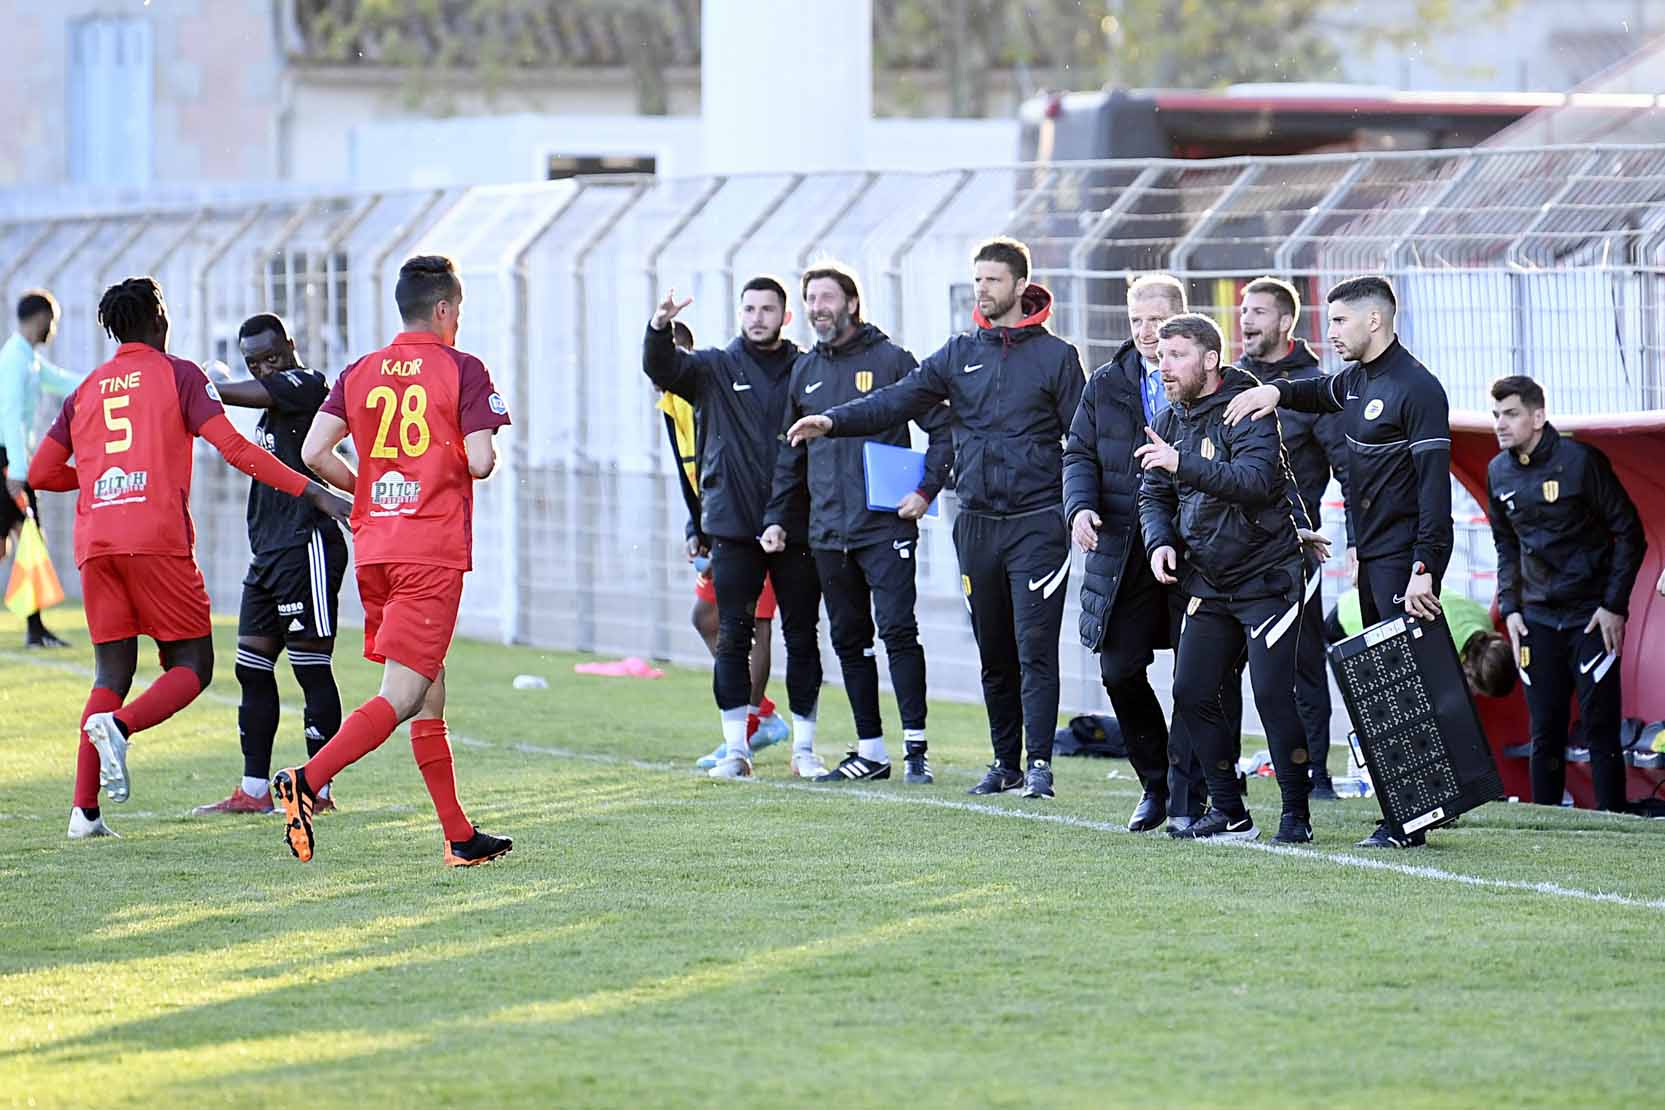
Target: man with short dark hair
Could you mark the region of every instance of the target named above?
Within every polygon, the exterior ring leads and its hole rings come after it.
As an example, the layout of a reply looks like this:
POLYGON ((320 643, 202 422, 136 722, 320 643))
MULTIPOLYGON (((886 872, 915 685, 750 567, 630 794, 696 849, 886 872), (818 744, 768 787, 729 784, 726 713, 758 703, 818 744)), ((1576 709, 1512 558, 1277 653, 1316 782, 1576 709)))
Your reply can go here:
MULTIPOLYGON (((1244 349, 1238 365, 1263 383, 1323 377, 1317 358, 1307 343, 1294 337, 1300 314, 1300 296, 1290 283, 1266 275, 1245 285, 1238 314, 1244 349)), ((1307 566, 1295 691, 1311 756, 1313 797, 1332 800, 1336 797, 1327 764, 1330 742, 1331 702, 1323 632, 1322 559, 1312 558, 1307 566)), ((1322 502, 1333 473, 1347 499, 1346 438, 1340 414, 1317 414, 1285 410, 1278 414, 1284 449, 1309 529, 1316 531, 1322 524, 1322 502)), ((1355 556, 1350 515, 1346 524, 1349 564, 1355 556)))
MULTIPOLYGON (((707 772, 715 779, 751 778, 753 750, 747 730, 751 684, 747 666, 755 634, 754 607, 766 577, 774 586, 787 652, 787 685, 793 735, 792 770, 801 777, 817 777, 827 770, 813 749, 822 672, 817 627, 821 591, 812 553, 801 539, 774 553, 760 547, 792 367, 799 351, 781 332, 790 319, 785 288, 774 278, 763 274, 746 281, 740 293, 740 335, 726 347, 682 352, 674 344, 671 329, 675 316, 693 302, 669 292, 649 321, 644 339, 643 370, 654 385, 693 404, 702 437, 700 531, 709 538, 719 623, 713 690, 724 733, 724 756, 707 772)), ((790 535, 807 536, 808 497, 797 497, 783 517, 790 535)))
MULTIPOLYGON (((917 521, 942 488, 952 462, 947 409, 939 404, 917 419, 930 438, 922 479, 895 510, 871 510, 865 491, 865 445, 871 442, 909 448, 911 439, 905 422, 871 435, 780 445, 761 543, 766 551, 781 552, 791 540, 807 541, 814 554, 832 633, 856 727, 857 747, 818 781, 843 782, 890 778, 891 763, 883 735, 874 644, 875 626, 884 643, 903 728, 906 783, 930 784, 926 734, 926 664, 915 617, 917 521), (787 532, 794 505, 807 494, 810 506, 807 537, 787 532)), ((789 383, 784 425, 895 384, 916 368, 915 358, 862 316, 861 290, 854 274, 830 261, 804 272, 800 294, 818 343, 798 358, 789 383)))
MULTIPOLYGON (((287 648, 291 668, 305 698, 303 735, 309 756, 317 753, 341 725, 342 708, 332 669, 339 595, 348 559, 347 545, 335 523, 303 501, 255 481, 249 489, 246 516, 252 559, 243 584, 235 671, 240 687, 238 726, 244 763, 242 780, 227 799, 196 808, 196 814, 270 812, 274 809, 269 789, 273 745, 281 716, 275 669, 278 655, 287 648)), ((252 379, 216 382, 223 403, 261 410, 254 440, 290 468, 314 478, 301 457, 302 446, 316 414, 330 392, 324 375, 301 365, 284 321, 274 314, 262 313, 249 318, 239 327, 239 349, 252 379)), ((335 809, 328 786, 319 789, 315 813, 335 809)))
MULTIPOLYGON (((1147 832, 1168 825, 1182 829, 1202 816, 1206 802, 1206 779, 1181 721, 1176 717, 1170 729, 1147 673, 1156 651, 1176 646, 1185 599, 1152 577, 1141 537, 1137 499, 1141 473, 1134 451, 1146 442, 1145 429, 1170 407, 1162 383, 1158 353, 1161 324, 1186 310, 1184 286, 1168 274, 1145 274, 1130 283, 1126 297, 1131 334, 1109 361, 1090 376, 1071 425, 1064 454, 1064 500, 1073 538, 1086 555, 1080 595, 1080 635, 1083 645, 1098 654, 1102 680, 1144 792, 1128 822, 1129 832, 1147 832)), ((1224 711, 1228 721, 1241 722, 1240 684, 1226 682, 1221 693, 1233 702, 1224 711)))
POLYGON ((390 344, 355 361, 340 374, 320 408, 301 448, 307 466, 338 488, 354 491, 352 521, 357 584, 364 609, 364 656, 384 666, 378 694, 360 705, 304 766, 280 770, 271 789, 284 813, 286 845, 297 860, 308 863, 316 852, 312 818, 321 790, 343 770, 381 746, 401 722, 410 721, 411 750, 442 829, 442 865, 456 867, 481 865, 511 852, 513 839, 486 833, 471 822, 459 801, 446 719, 445 659, 456 627, 465 574, 472 569, 473 485, 491 475, 497 460, 494 434, 510 422, 508 408, 481 360, 455 348, 464 290, 451 258, 422 254, 403 263, 394 293, 404 329, 390 344), (336 449, 350 434, 358 461, 356 470, 336 449))
MULTIPOLYGON (((1398 302, 1386 277, 1368 275, 1342 281, 1328 294, 1329 340, 1337 353, 1351 364, 1335 375, 1281 380, 1238 393, 1225 409, 1227 423, 1269 415, 1279 406, 1305 412, 1342 413, 1348 444, 1349 511, 1355 532, 1361 605, 1367 624, 1374 624, 1402 611, 1430 621, 1440 615, 1439 588, 1452 551, 1449 406, 1441 383, 1399 343, 1394 327, 1398 302)), ((1384 820, 1358 847, 1411 847, 1426 843, 1421 829, 1402 840, 1391 835, 1384 820)))
POLYGON ((1620 745, 1621 691, 1617 659, 1623 644, 1629 601, 1648 546, 1639 516, 1603 451, 1560 434, 1548 420, 1544 391, 1532 378, 1518 375, 1498 379, 1491 388, 1494 429, 1501 450, 1487 466, 1488 513, 1498 558, 1498 602, 1519 664, 1531 721, 1530 770, 1534 803, 1559 806, 1565 786, 1565 759, 1572 695, 1577 697, 1598 809, 1626 811, 1626 769, 1620 745))
POLYGON ((982 795, 1021 789, 1026 798, 1053 798, 1052 746, 1059 704, 1058 646, 1069 566, 1069 531, 1062 512, 1062 442, 1086 384, 1077 351, 1044 327, 1053 303, 1049 290, 1029 280, 1029 253, 1016 239, 996 238, 979 245, 973 257, 974 331, 953 337, 900 382, 822 413, 802 416, 787 433, 793 445, 822 436, 866 436, 927 415, 948 400, 960 511, 953 529, 962 582, 979 651, 994 759, 982 781, 969 792, 982 795), (1029 765, 1021 770, 1026 733, 1029 765))
POLYGON ((1252 375, 1222 363, 1223 339, 1212 319, 1189 313, 1168 320, 1160 330, 1160 359, 1170 407, 1146 433, 1149 442, 1135 452, 1145 473, 1139 501, 1145 545, 1153 575, 1164 584, 1175 584, 1180 552, 1186 553, 1183 589, 1189 598, 1179 644, 1175 683, 1175 712, 1184 722, 1208 778, 1211 807, 1200 821, 1170 834, 1185 839, 1254 839, 1259 833, 1243 800, 1236 762, 1241 737, 1233 736, 1217 691, 1234 676, 1246 649, 1255 702, 1266 733, 1283 804, 1276 842, 1310 843, 1308 751, 1294 697, 1293 677, 1299 637, 1303 558, 1277 420, 1270 415, 1234 425, 1225 421, 1226 402, 1256 385, 1252 375))
MULTIPOLYGON (((17 328, 0 350, 0 475, 6 479, 5 497, 0 497, 0 533, 8 544, 30 515, 39 522, 38 506, 33 488, 23 480, 37 442, 36 419, 43 395, 63 397, 76 390, 82 376, 55 366, 43 352, 55 334, 60 310, 53 295, 44 289, 26 292, 17 303, 17 328), (16 502, 21 497, 28 510, 16 502)), ((46 629, 38 609, 27 617, 26 648, 67 647, 68 643, 46 629)))
MULTIPOLYGON (((700 432, 693 404, 674 394, 660 390, 656 407, 663 413, 678 469, 678 485, 689 513, 684 551, 695 571, 694 587, 695 601, 689 617, 692 625, 715 660, 720 630, 715 587, 710 571, 711 541, 700 529, 700 432)), ((777 608, 772 588, 766 576, 754 609, 755 633, 748 664, 751 684, 750 700, 757 710, 748 709, 747 735, 755 752, 786 740, 791 731, 766 693, 771 666, 772 630, 777 608)), ((671 321, 674 346, 685 352, 695 350, 694 334, 683 321, 671 321)), ((719 739, 716 749, 695 761, 698 768, 709 770, 726 756, 726 741, 719 739)))

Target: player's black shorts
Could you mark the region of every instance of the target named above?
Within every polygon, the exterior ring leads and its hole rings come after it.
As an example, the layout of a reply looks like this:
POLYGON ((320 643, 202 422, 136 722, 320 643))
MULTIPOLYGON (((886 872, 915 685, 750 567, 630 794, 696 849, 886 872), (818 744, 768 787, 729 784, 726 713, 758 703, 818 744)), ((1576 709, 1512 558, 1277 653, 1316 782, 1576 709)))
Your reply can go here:
POLYGON ((331 638, 335 635, 339 596, 348 560, 346 541, 325 531, 314 531, 309 543, 255 558, 244 581, 238 632, 239 636, 266 637, 283 640, 331 638))

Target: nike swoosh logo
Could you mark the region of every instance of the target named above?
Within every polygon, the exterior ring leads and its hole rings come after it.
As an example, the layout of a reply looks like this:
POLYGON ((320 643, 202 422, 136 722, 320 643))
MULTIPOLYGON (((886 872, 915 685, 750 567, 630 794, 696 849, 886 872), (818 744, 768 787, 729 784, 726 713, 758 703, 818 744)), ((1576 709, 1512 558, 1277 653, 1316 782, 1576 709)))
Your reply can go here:
POLYGON ((912 541, 908 540, 902 540, 900 541, 893 541, 893 549, 900 550, 908 547, 912 541))
POLYGON ((962 372, 966 373, 970 373, 982 368, 983 364, 979 363, 965 366, 962 368, 962 372))
POLYGON ((1401 595, 1393 595, 1393 603, 1397 605, 1401 605, 1405 602, 1405 597, 1401 595))
POLYGON ((1039 589, 1043 586, 1050 576, 1047 576, 1040 580, 1029 580, 1027 587, 1029 591, 1035 591, 1039 589))
POLYGON ((1510 499, 1514 496, 1516 491, 1511 490, 1509 491, 1497 493, 1498 498, 1504 500, 1510 499))
POLYGON ((806 387, 804 391, 806 395, 813 393, 821 387, 825 382, 819 381, 806 387))
POLYGON ((1581 664, 1579 669, 1581 674, 1588 674, 1606 655, 1598 655, 1581 664))
POLYGON ((1236 823, 1228 822, 1226 827, 1228 832, 1234 832, 1241 831, 1251 826, 1252 822, 1250 818, 1246 818, 1236 823))
POLYGON ((1347 400, 1359 399, 1361 395, 1349 393, 1346 397, 1347 400))
POLYGON ((752 386, 748 384, 744 384, 737 382, 732 384, 735 392, 741 392, 751 390, 752 386))
POLYGON ((1275 613, 1272 617, 1268 617, 1261 625, 1253 630, 1251 634, 1251 638, 1258 638, 1264 630, 1275 620, 1277 615, 1275 613))

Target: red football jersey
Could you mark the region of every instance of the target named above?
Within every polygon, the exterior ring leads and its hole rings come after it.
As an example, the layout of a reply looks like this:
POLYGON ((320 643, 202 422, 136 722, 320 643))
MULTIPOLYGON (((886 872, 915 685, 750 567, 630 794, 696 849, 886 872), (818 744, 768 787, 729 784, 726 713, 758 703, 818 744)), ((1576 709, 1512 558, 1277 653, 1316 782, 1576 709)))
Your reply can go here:
POLYGON ((198 365, 139 343, 123 343, 111 360, 98 367, 68 396, 48 434, 73 454, 79 481, 74 548, 78 567, 93 557, 116 554, 192 555, 195 529, 188 509, 194 439, 205 422, 225 413, 217 391, 198 365))
POLYGON ((398 335, 392 344, 353 363, 339 377, 320 410, 345 420, 360 462, 352 516, 355 562, 360 565, 399 562, 471 570, 473 478, 468 471, 464 436, 510 423, 507 408, 480 359, 447 346, 431 333, 409 332, 398 335))

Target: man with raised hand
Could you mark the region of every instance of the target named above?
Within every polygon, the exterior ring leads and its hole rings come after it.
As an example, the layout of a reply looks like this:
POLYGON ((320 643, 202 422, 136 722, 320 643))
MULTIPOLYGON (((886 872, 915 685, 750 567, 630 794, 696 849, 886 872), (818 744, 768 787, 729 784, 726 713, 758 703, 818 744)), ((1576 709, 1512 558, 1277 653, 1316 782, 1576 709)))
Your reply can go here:
POLYGON ((1053 297, 1042 285, 1029 281, 1030 257, 1024 244, 1002 236, 979 245, 973 257, 974 330, 953 337, 900 382, 822 413, 802 416, 787 433, 794 445, 823 436, 867 436, 923 416, 948 400, 960 512, 953 527, 961 579, 978 648, 994 758, 984 778, 969 792, 979 796, 1021 789, 1026 798, 1053 798, 1052 746, 1059 705, 1058 648, 1070 558, 1069 533, 1062 509, 1062 442, 1086 383, 1076 348, 1047 330, 1053 297), (1027 733, 1028 768, 1021 769, 1027 733))

